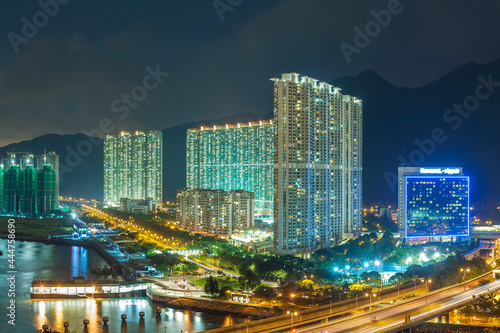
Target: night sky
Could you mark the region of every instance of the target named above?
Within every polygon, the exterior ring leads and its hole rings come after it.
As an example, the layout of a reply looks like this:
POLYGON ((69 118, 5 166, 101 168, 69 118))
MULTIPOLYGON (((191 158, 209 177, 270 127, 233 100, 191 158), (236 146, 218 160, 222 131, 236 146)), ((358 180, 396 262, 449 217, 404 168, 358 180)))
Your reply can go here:
MULTIPOLYGON (((354 46, 355 27, 365 28, 366 24, 374 19, 370 12, 386 9, 395 1, 351 0, 298 0, 280 1, 258 0, 221 0, 215 3, 230 9, 218 14, 212 0, 198 1, 64 0, 52 17, 37 14, 42 8, 37 1, 11 0, 5 2, 0 14, 1 39, 0 44, 0 146, 50 133, 67 134, 95 129, 103 118, 110 118, 119 130, 161 129, 196 120, 212 119, 244 112, 263 114, 272 111, 272 85, 269 78, 293 71, 325 81, 344 76, 353 76, 371 68, 395 86, 417 87, 430 82, 470 61, 484 63, 500 58, 498 17, 500 10, 500 2, 491 0, 427 0, 402 0, 390 22, 347 62, 339 45, 342 41, 354 46), (170 73, 161 77, 162 83, 147 82, 151 89, 142 101, 129 108, 130 113, 116 112, 123 102, 111 104, 123 94, 129 94, 134 87, 142 85, 148 68, 170 73), (24 36, 22 28, 26 21, 33 24, 34 14, 40 26, 36 31, 27 29, 28 37, 24 36)), ((42 0, 44 4, 56 0, 42 0)), ((52 4, 48 10, 55 12, 52 4)))

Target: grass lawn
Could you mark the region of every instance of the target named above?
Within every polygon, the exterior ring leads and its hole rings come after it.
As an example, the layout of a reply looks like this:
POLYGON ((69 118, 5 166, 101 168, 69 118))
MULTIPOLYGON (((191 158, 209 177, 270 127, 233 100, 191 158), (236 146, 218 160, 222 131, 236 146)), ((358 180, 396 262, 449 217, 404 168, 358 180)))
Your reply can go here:
POLYGON ((133 239, 128 236, 124 234, 118 236, 116 235, 111 235, 107 237, 111 239, 114 241, 130 240, 134 241, 134 239, 133 239))
MULTIPOLYGON (((15 217, 16 235, 20 236, 33 237, 46 238, 49 236, 70 234, 74 231, 73 227, 73 223, 71 219, 64 218, 58 219, 49 219, 27 218, 21 218, 15 217)), ((0 234, 8 234, 8 217, 0 217, 0 234)))
MULTIPOLYGON (((154 249, 158 247, 156 244, 147 241, 139 241, 135 240, 134 242, 128 242, 118 243, 119 246, 123 246, 129 254, 137 253, 138 252, 142 252, 147 254, 149 251, 154 249)), ((132 241, 134 239, 128 238, 132 241)))
POLYGON ((141 252, 142 249, 140 244, 136 242, 132 243, 128 242, 126 243, 119 243, 118 245, 125 247, 126 251, 130 254, 135 254, 133 253, 141 252))
MULTIPOLYGON (((229 286, 234 290, 241 289, 241 287, 238 282, 237 279, 229 277, 215 277, 217 280, 219 287, 220 288, 224 286, 229 286)), ((197 278, 193 279, 189 280, 194 283, 196 285, 202 288, 204 288, 207 278, 197 278)))
POLYGON ((190 256, 190 260, 191 259, 197 262, 205 265, 211 268, 225 272, 238 275, 238 271, 234 270, 219 268, 211 262, 208 261, 203 258, 199 258, 196 256, 190 256))

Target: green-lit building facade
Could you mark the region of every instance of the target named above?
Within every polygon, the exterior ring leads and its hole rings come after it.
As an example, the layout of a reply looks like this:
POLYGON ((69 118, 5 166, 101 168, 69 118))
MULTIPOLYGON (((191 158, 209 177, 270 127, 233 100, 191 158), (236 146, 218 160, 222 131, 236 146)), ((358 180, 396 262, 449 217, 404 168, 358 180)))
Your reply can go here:
POLYGON ((187 188, 196 189, 220 189, 225 191, 240 190, 255 193, 255 218, 272 220, 273 210, 273 124, 271 120, 264 121, 205 127, 187 130, 187 177, 186 182, 187 188))
POLYGON ((59 158, 53 151, 40 156, 36 156, 30 153, 8 153, 7 157, 0 158, 0 210, 2 214, 11 215, 38 216, 47 216, 59 209, 59 158))
POLYGON ((147 132, 137 131, 132 133, 128 132, 121 132, 120 135, 108 135, 104 141, 104 203, 119 205, 121 198, 140 199, 150 198, 160 205, 162 203, 163 175, 163 136, 161 131, 154 130, 147 132))

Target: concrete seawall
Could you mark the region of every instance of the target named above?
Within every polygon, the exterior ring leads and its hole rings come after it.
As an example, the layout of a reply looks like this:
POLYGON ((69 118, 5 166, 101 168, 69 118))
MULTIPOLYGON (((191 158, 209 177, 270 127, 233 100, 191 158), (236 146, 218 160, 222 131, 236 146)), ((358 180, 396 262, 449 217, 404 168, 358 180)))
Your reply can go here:
POLYGON ((179 297, 175 296, 166 295, 163 293, 156 292, 154 291, 150 288, 148 288, 146 292, 147 297, 151 299, 152 301, 156 302, 167 303, 174 300, 178 298, 179 297))
POLYGON ((275 310, 267 307, 260 307, 242 304, 229 301, 221 301, 208 299, 204 299, 184 297, 180 297, 178 298, 166 303, 166 307, 177 309, 185 309, 193 311, 216 314, 219 315, 229 315, 246 318, 256 319, 260 319, 272 317, 278 314, 275 310))

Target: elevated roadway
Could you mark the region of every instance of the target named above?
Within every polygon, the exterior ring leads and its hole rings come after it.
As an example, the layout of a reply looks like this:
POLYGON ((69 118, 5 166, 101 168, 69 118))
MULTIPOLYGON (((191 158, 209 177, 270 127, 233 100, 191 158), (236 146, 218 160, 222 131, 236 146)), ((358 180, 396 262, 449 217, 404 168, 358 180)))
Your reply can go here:
MULTIPOLYGON (((473 300, 472 295, 480 295, 500 288, 500 281, 496 281, 483 287, 477 286, 479 280, 488 275, 484 275, 471 281, 437 290, 427 294, 425 283, 417 287, 418 298, 410 300, 397 302, 393 305, 384 304, 382 309, 375 307, 378 300, 372 298, 372 304, 367 297, 360 297, 355 305, 354 299, 334 304, 330 307, 326 306, 294 312, 291 314, 274 317, 238 325, 210 330, 205 332, 215 333, 238 332, 259 333, 292 332, 292 328, 299 332, 329 333, 334 332, 384 332, 402 326, 408 313, 412 316, 410 325, 417 325, 420 319, 424 321, 438 316, 442 313, 448 313, 454 310, 448 308, 461 306, 473 300), (376 321, 372 322, 374 314, 376 321)), ((384 291, 381 301, 398 298, 398 292, 393 289, 384 291)), ((401 296, 413 291, 414 286, 406 286, 401 290, 401 296)))
POLYGON ((356 332, 360 333, 377 332, 400 332, 404 330, 423 323, 434 318, 442 316, 448 316, 450 312, 463 306, 472 301, 474 297, 496 290, 500 289, 500 281, 496 281, 484 286, 476 286, 465 291, 463 286, 457 286, 435 293, 431 294, 427 297, 422 297, 416 300, 399 305, 349 318, 340 319, 334 322, 309 327, 299 328, 295 332, 309 332, 314 333, 337 332, 356 332), (410 321, 405 321, 408 314, 410 321))

